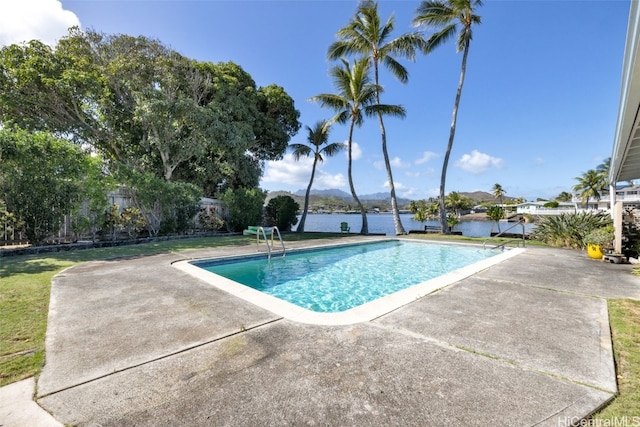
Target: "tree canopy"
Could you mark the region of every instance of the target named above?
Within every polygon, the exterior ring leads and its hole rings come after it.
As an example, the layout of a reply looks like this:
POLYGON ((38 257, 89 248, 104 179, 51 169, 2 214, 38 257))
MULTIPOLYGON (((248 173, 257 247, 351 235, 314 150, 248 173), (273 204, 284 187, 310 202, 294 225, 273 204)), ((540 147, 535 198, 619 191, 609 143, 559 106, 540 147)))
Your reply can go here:
POLYGON ((158 41, 141 36, 109 35, 73 28, 53 49, 38 41, 3 47, 0 51, 0 120, 4 125, 13 124, 30 131, 46 131, 92 148, 109 161, 145 173, 151 173, 168 181, 179 180, 195 183, 209 196, 222 189, 257 186, 265 160, 274 160, 283 157, 289 140, 301 128, 294 102, 281 87, 274 85, 258 88, 249 74, 236 64, 201 62, 185 57, 158 41))

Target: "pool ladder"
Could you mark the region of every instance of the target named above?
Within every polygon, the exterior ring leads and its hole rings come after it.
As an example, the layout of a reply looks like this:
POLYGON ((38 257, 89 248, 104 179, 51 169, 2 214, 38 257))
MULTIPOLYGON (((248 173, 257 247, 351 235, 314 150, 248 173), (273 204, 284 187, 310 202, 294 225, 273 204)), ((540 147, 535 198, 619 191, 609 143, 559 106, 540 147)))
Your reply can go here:
POLYGON ((284 258, 286 250, 285 246, 280 233, 278 227, 265 227, 259 226, 257 232, 257 243, 258 249, 260 242, 260 235, 262 234, 267 248, 268 256, 269 261, 271 259, 272 252, 274 245, 274 234, 277 234, 279 240, 282 247, 282 255, 284 258), (270 233, 271 237, 271 242, 270 244, 266 233, 270 233))
MULTIPOLYGON (((487 249, 487 243, 492 240, 496 239, 508 231, 518 226, 522 226, 522 247, 526 247, 526 239, 524 221, 519 222, 491 237, 483 242, 483 249, 487 249)), ((518 248, 520 245, 520 239, 512 239, 499 243, 489 249, 496 249, 500 248, 503 252, 507 244, 516 242, 518 248)))

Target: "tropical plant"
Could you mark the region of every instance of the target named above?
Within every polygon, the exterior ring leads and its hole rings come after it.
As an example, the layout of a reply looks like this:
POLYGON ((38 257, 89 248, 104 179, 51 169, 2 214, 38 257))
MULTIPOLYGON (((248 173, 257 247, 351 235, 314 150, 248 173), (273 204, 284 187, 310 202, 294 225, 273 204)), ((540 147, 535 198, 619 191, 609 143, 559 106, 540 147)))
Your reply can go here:
POLYGON ((493 194, 495 198, 499 200, 500 205, 504 205, 503 198, 506 193, 506 192, 503 188, 499 183, 495 183, 492 189, 492 194, 493 194))
POLYGON ((448 212, 452 212, 455 216, 459 217, 461 215, 461 211, 469 209, 473 206, 474 203, 472 199, 458 192, 453 191, 449 193, 446 197, 445 201, 448 212))
POLYGON ((211 211, 203 207, 201 207, 197 218, 199 223, 203 230, 208 231, 217 231, 223 228, 225 224, 224 220, 217 215, 215 211, 211 211))
POLYGON ((611 157, 609 157, 605 159, 596 167, 596 169, 602 176, 605 182, 607 182, 611 164, 611 157))
POLYGON ((420 3, 413 21, 414 25, 432 28, 437 31, 428 38, 424 52, 428 53, 453 37, 459 30, 456 46, 457 52, 463 52, 460 76, 453 109, 449 138, 443 164, 440 187, 440 216, 443 232, 449 235, 445 206, 445 195, 446 173, 455 135, 458 110, 466 72, 467 59, 472 38, 472 26, 481 24, 481 17, 473 13, 476 9, 482 6, 482 0, 427 0, 420 3))
POLYGON ((290 196, 286 195, 283 195, 272 198, 265 208, 264 216, 265 215, 264 223, 268 226, 277 226, 280 231, 291 231, 292 226, 298 222, 297 213, 299 210, 299 204, 290 196))
POLYGON ((431 201, 427 201, 423 199, 416 201, 411 200, 409 207, 409 211, 414 214, 413 219, 420 222, 425 222, 431 219, 437 215, 438 211, 438 203, 431 201))
POLYGON ((349 127, 347 144, 348 158, 348 176, 351 193, 360 210, 362 217, 362 223, 361 234, 368 234, 368 222, 365 208, 356 193, 353 181, 352 168, 353 157, 352 150, 354 126, 362 126, 365 116, 369 117, 379 112, 383 114, 402 117, 406 114, 402 106, 380 104, 376 103, 376 97, 380 89, 377 85, 371 83, 370 72, 370 61, 366 58, 354 61, 352 67, 345 59, 341 59, 342 66, 334 66, 329 73, 333 77, 335 86, 338 90, 338 94, 322 94, 311 97, 312 101, 319 102, 321 106, 333 109, 337 113, 332 120, 342 124, 349 122, 349 127))
POLYGON ((303 211, 296 231, 303 234, 309 203, 309 198, 318 162, 323 162, 325 156, 330 157, 341 151, 345 148, 345 144, 336 142, 332 143, 328 143, 329 134, 331 125, 328 121, 323 120, 317 122, 313 128, 305 127, 308 133, 308 139, 309 145, 298 143, 289 144, 293 152, 293 158, 297 161, 302 157, 308 157, 312 156, 314 157, 309 183, 306 190, 303 211))
POLYGON ((555 200, 559 202, 571 202, 573 197, 571 193, 564 191, 560 193, 555 198, 555 200))
POLYGON ((613 245, 614 238, 615 238, 613 225, 606 225, 606 226, 593 229, 593 230, 586 234, 583 240, 583 243, 585 246, 589 244, 602 246, 604 247, 608 247, 613 245))
POLYGON ((121 223, 120 208, 118 204, 112 204, 104 213, 102 216, 104 222, 102 226, 102 231, 103 235, 107 235, 112 240, 116 240, 119 231, 121 227, 121 223))
POLYGON ((140 232, 146 228, 146 222, 139 209, 129 206, 122 211, 121 216, 121 229, 126 233, 129 238, 137 237, 140 232))
POLYGON ((581 176, 575 178, 579 182, 572 188, 580 195, 582 203, 588 208, 590 199, 592 198, 599 202, 602 192, 606 187, 606 177, 599 171, 591 169, 586 172, 581 176))
POLYGON ((448 213, 447 216, 447 223, 451 230, 453 230, 454 227, 461 222, 459 218, 459 217, 454 214, 450 213, 448 213))
POLYGON ((610 216, 602 213, 593 214, 589 212, 581 212, 566 214, 564 213, 557 216, 544 216, 533 231, 533 237, 552 246, 572 248, 584 248, 585 244, 584 239, 587 234, 596 229, 612 224, 610 216))
MULTIPOLYGON (((394 19, 393 15, 383 24, 378 13, 378 1, 365 0, 360 2, 356 13, 351 22, 337 32, 339 40, 330 45, 328 52, 328 58, 332 60, 338 59, 344 56, 355 55, 368 58, 373 66, 374 80, 376 87, 376 103, 380 104, 380 89, 379 68, 381 63, 401 82, 405 84, 408 80, 408 73, 405 67, 397 61, 396 57, 400 57, 414 60, 417 48, 426 48, 424 39, 420 33, 416 32, 404 34, 394 39, 389 39, 394 29, 394 19)), ((382 111, 378 111, 378 120, 381 132, 382 148, 387 174, 390 191, 391 206, 396 234, 406 234, 400 218, 391 166, 387 146, 387 138, 382 111)))
POLYGON ((495 222, 496 222, 498 228, 498 232, 500 232, 500 223, 499 225, 500 220, 504 217, 504 208, 501 206, 494 205, 494 206, 489 207, 486 212, 487 217, 491 220, 495 222))

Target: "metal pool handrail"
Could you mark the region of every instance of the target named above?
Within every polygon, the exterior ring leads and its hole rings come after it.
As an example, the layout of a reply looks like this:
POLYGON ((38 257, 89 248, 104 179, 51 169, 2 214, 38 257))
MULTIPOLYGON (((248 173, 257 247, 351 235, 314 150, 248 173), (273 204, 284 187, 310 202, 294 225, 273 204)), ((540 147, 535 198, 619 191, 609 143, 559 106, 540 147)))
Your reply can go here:
MULTIPOLYGON (((483 242, 483 249, 486 249, 486 244, 490 241, 495 239, 499 237, 508 231, 519 225, 522 227, 522 246, 524 247, 526 246, 525 231, 524 221, 519 221, 519 222, 491 237, 483 242)), ((518 248, 519 246, 519 239, 515 239, 506 241, 496 245, 490 249, 502 248, 503 251, 506 244, 514 241, 518 241, 518 248)))
POLYGON ((275 227, 265 227, 259 226, 257 234, 257 243, 259 247, 260 233, 263 235, 267 249, 268 254, 268 258, 270 261, 272 250, 274 243, 274 230, 277 234, 282 247, 282 255, 284 258, 286 250, 285 246, 280 233, 278 227, 274 226, 275 227), (271 232, 271 246, 269 243, 267 236, 267 231, 271 232))

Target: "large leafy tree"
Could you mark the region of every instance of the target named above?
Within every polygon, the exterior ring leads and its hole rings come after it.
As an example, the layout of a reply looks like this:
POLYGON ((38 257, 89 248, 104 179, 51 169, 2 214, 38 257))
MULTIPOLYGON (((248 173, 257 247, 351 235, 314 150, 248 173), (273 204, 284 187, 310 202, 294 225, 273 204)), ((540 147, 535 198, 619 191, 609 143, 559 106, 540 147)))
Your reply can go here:
POLYGON ((429 52, 457 35, 456 47, 458 52, 463 52, 460 76, 455 98, 449 137, 442 168, 440 188, 440 221, 446 235, 450 232, 447 222, 445 206, 445 195, 446 173, 455 135, 458 110, 465 78, 467 61, 472 34, 472 26, 481 24, 481 17, 475 14, 475 10, 483 5, 481 0, 429 0, 421 2, 417 10, 413 22, 416 26, 423 26, 436 31, 428 38, 425 53, 429 52))
POLYGON ((40 244, 59 231, 64 216, 79 209, 82 202, 86 195, 86 182, 89 177, 98 173, 97 165, 84 153, 80 147, 66 140, 57 138, 48 133, 30 133, 23 130, 3 129, 0 132, 0 199, 4 200, 7 209, 19 222, 23 223, 26 236, 32 244, 40 244))
POLYGON ((590 199, 600 200, 602 193, 606 188, 606 178, 604 174, 597 170, 592 169, 575 178, 579 182, 572 189, 577 192, 581 198, 582 201, 588 209, 590 199))
POLYGON ((345 144, 336 142, 328 143, 331 123, 325 120, 317 121, 313 128, 305 127, 308 133, 307 141, 309 145, 298 143, 289 144, 293 152, 293 156, 296 161, 303 157, 309 157, 313 156, 313 162, 310 179, 305 194, 303 211, 297 229, 297 233, 303 233, 308 210, 310 193, 314 179, 317 165, 318 162, 323 162, 325 157, 331 157, 345 148, 345 144))
POLYGON ((0 122, 13 122, 29 130, 47 130, 92 147, 110 161, 143 172, 149 172, 168 180, 184 180, 196 183, 210 194, 231 185, 254 185, 262 174, 263 161, 280 158, 286 150, 287 143, 300 127, 293 101, 280 87, 273 85, 257 89, 254 80, 236 64, 199 63, 183 56, 153 39, 123 35, 109 35, 72 29, 53 49, 35 41, 25 45, 11 45, 0 50, 0 122))
POLYGON ((402 106, 377 104, 377 94, 380 88, 371 82, 370 72, 371 62, 366 58, 355 61, 352 66, 345 59, 341 59, 341 66, 332 67, 330 74, 333 78, 337 93, 333 94, 322 94, 314 96, 310 100, 319 102, 321 106, 333 109, 337 113, 332 120, 339 123, 348 123, 349 127, 347 144, 348 158, 348 177, 351 193, 361 212, 362 218, 361 234, 368 234, 368 224, 366 210, 357 195, 353 181, 352 169, 353 133, 355 126, 362 126, 365 117, 375 115, 379 112, 388 115, 403 117, 406 113, 402 106))
MULTIPOLYGON (((328 50, 328 57, 332 60, 351 55, 366 57, 372 64, 376 88, 380 89, 379 69, 382 64, 401 82, 405 84, 408 80, 408 70, 395 58, 407 58, 414 61, 417 48, 424 48, 424 40, 421 34, 417 32, 404 34, 396 38, 391 38, 394 28, 394 18, 392 14, 384 24, 380 19, 377 1, 363 0, 359 5, 356 13, 351 22, 337 32, 337 36, 339 40, 331 44, 328 50)), ((391 204, 396 234, 406 234, 400 218, 390 160, 387 145, 387 136, 382 112, 378 111, 378 118, 381 134, 382 148, 390 190, 391 204)), ((380 90, 376 90, 376 102, 380 104, 380 90)))

